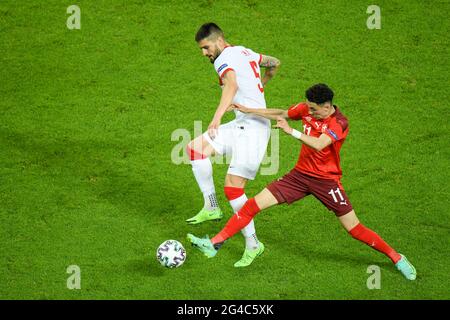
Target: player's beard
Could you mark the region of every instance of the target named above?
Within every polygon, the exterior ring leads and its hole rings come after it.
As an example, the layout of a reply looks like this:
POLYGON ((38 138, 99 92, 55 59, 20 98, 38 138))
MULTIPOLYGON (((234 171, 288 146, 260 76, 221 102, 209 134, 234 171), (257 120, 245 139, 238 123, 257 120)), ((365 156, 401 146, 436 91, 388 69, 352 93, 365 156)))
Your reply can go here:
POLYGON ((213 65, 214 63, 217 58, 221 53, 220 48, 219 50, 218 46, 216 46, 216 50, 214 54, 210 57, 210 61, 213 65))

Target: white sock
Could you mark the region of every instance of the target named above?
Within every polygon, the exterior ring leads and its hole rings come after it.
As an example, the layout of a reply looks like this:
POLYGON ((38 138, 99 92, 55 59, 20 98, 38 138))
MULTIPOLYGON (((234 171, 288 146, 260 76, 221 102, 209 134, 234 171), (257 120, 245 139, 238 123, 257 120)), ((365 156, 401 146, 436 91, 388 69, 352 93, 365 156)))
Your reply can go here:
POLYGON ((212 192, 207 192, 203 194, 204 198, 204 208, 211 211, 212 210, 219 208, 218 202, 216 197, 216 193, 214 191, 212 192))
MULTIPOLYGON (((253 218, 246 227, 241 230, 241 232, 245 238, 246 244, 246 248, 249 249, 257 249, 259 246, 259 242, 256 233, 253 218)), ((235 199, 230 201, 229 202, 233 209, 236 214, 243 206, 247 201, 248 200, 247 196, 244 194, 238 198, 235 199)))
POLYGON ((196 180, 202 193, 204 197, 204 208, 210 210, 218 208, 218 202, 216 196, 214 184, 213 179, 213 171, 211 162, 209 158, 204 158, 206 159, 191 160, 192 169, 196 180))

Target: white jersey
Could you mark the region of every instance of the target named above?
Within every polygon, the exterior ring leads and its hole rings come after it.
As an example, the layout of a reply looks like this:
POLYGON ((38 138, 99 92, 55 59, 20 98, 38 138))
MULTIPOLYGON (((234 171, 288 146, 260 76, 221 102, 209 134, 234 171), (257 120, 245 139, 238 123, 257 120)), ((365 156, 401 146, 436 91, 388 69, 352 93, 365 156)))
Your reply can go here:
MULTIPOLYGON (((264 91, 261 80, 260 65, 262 55, 254 52, 250 49, 240 46, 227 46, 216 59, 214 63, 215 69, 219 76, 220 83, 222 86, 222 79, 226 72, 233 70, 236 75, 238 89, 231 103, 235 103, 252 108, 266 108, 266 104, 264 95, 264 91)), ((240 112, 235 109, 236 120, 238 123, 249 124, 261 124, 265 126, 270 126, 270 120, 260 117, 240 112)))

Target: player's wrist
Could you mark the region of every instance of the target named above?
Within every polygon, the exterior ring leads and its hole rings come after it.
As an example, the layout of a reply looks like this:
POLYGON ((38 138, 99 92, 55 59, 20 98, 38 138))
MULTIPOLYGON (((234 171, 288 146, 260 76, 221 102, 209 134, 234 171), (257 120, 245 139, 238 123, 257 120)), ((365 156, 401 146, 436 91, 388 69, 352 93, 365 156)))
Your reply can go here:
POLYGON ((211 122, 221 122, 221 120, 223 116, 224 115, 218 112, 213 116, 213 118, 211 122))
POLYGON ((300 139, 302 135, 303 134, 299 131, 295 129, 292 129, 291 135, 297 139, 301 140, 300 139))

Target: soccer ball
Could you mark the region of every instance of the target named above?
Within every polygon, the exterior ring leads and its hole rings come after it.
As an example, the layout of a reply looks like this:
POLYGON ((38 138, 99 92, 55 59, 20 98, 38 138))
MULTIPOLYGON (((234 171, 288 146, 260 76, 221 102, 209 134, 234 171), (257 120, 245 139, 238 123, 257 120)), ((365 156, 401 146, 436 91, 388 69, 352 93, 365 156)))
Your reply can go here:
POLYGON ((176 240, 166 240, 159 246, 156 253, 157 259, 163 266, 170 268, 178 267, 182 265, 186 259, 186 252, 184 248, 180 242, 176 240))

